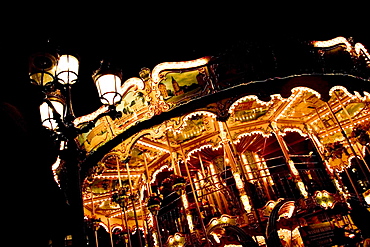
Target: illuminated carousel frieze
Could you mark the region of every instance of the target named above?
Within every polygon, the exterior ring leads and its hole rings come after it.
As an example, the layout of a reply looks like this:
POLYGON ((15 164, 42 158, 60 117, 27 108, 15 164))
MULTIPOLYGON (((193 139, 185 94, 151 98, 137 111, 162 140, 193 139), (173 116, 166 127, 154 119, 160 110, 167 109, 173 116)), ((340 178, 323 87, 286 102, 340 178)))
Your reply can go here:
MULTIPOLYGON (((115 107, 123 116, 115 119, 105 116, 99 119, 90 131, 78 136, 78 143, 88 154, 81 168, 87 175, 84 184, 85 214, 101 218, 103 223, 119 224, 126 235, 140 230, 149 246, 196 246, 200 245, 225 246, 280 246, 284 242, 293 242, 298 246, 304 246, 309 237, 300 232, 328 222, 339 227, 349 222, 354 230, 359 229, 348 214, 351 198, 357 198, 364 207, 369 207, 368 201, 370 188, 369 149, 369 123, 370 89, 369 85, 370 57, 365 47, 341 37, 326 41, 316 41, 306 45, 307 57, 324 59, 328 56, 337 56, 337 50, 343 51, 346 59, 362 64, 361 73, 355 74, 333 71, 339 64, 332 64, 334 69, 322 68, 329 72, 302 73, 274 71, 270 63, 255 66, 267 66, 270 77, 262 78, 260 72, 251 70, 250 53, 229 54, 183 62, 168 62, 157 65, 152 71, 146 68, 140 72, 140 78, 131 78, 122 84, 122 101, 115 107), (272 235, 266 234, 266 229, 273 231, 272 235)), ((75 120, 75 125, 80 128, 106 110, 103 106, 94 113, 75 120)), ((311 69, 323 64, 321 59, 311 69)))

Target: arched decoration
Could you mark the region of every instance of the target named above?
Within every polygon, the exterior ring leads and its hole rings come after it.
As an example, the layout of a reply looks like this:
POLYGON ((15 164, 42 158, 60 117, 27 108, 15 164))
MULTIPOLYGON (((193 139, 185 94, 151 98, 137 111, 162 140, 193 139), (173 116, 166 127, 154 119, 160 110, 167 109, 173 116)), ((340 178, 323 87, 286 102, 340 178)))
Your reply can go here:
POLYGON ((366 101, 369 96, 370 96, 368 92, 364 91, 364 96, 360 96, 362 95, 357 91, 353 91, 355 92, 352 94, 350 93, 346 87, 342 86, 333 86, 329 91, 329 95, 332 96, 334 95, 335 97, 335 91, 338 90, 342 91, 342 92, 353 100, 354 100, 358 99, 362 101, 366 101))
MULTIPOLYGON (((172 120, 166 122, 168 132, 167 133, 169 140, 175 147, 181 143, 199 138, 202 136, 210 135, 216 131, 217 131, 217 127, 216 114, 208 111, 195 111, 182 117, 176 118, 172 120)), ((205 145, 219 146, 216 135, 213 143, 205 143, 205 145)))
POLYGON ((152 179, 150 181, 151 184, 155 182, 157 178, 157 175, 161 173, 161 172, 165 170, 172 171, 174 170, 167 165, 164 165, 159 168, 160 169, 155 170, 151 176, 152 179))
POLYGON ((166 62, 159 64, 153 69, 152 74, 153 83, 158 84, 163 77, 165 75, 161 73, 161 72, 169 70, 178 70, 190 68, 194 68, 206 65, 209 61, 211 57, 204 57, 202 58, 190 61, 178 62, 166 62))
POLYGON ((277 230, 277 222, 281 215, 279 214, 283 211, 285 213, 289 213, 288 216, 290 216, 289 219, 292 215, 291 216, 290 212, 294 211, 294 201, 293 201, 286 199, 277 203, 271 212, 268 222, 266 230, 267 241, 266 242, 268 246, 280 247, 284 247, 283 246, 280 240, 277 230))
POLYGON ((282 136, 286 135, 287 132, 295 132, 299 133, 302 137, 306 137, 309 135, 304 132, 306 132, 306 128, 305 130, 303 123, 301 126, 297 127, 292 127, 294 128, 283 126, 281 128, 281 132, 282 132, 281 134, 282 136), (299 128, 300 127, 302 128, 299 128))
POLYGON ((112 226, 112 231, 113 233, 116 229, 122 231, 124 230, 122 226, 123 225, 115 224, 112 226))
POLYGON ((197 152, 204 150, 202 149, 209 149, 213 151, 216 151, 222 148, 223 147, 221 143, 219 143, 219 145, 215 147, 213 145, 209 144, 203 145, 198 148, 194 149, 187 153, 186 161, 189 161, 193 155, 194 156, 197 152))
POLYGON ((346 51, 349 53, 354 53, 358 56, 364 56, 369 67, 370 65, 369 63, 370 59, 370 55, 365 47, 360 43, 356 43, 354 46, 352 45, 353 41, 340 36, 338 37, 324 41, 313 41, 311 42, 314 47, 325 49, 329 49, 336 46, 343 45, 346 47, 346 51))
POLYGON ((262 208, 258 209, 261 219, 265 219, 266 218, 268 219, 272 211, 276 205, 278 203, 283 200, 284 200, 283 198, 279 198, 279 199, 275 201, 273 200, 268 201, 262 208))
MULTIPOLYGON (((152 119, 147 119, 148 115, 138 115, 136 116, 132 115, 128 121, 121 119, 117 120, 113 122, 113 121, 106 118, 101 119, 102 123, 104 121, 111 127, 106 131, 110 131, 114 134, 111 136, 118 136, 121 134, 127 135, 123 132, 125 132, 129 129, 140 128, 137 125, 142 123, 143 126, 147 126, 150 121, 145 121, 152 119), (117 126, 118 122, 120 124, 117 126)), ((79 137, 79 141, 84 145, 86 145, 86 149, 90 152, 97 150, 102 145, 95 145, 91 146, 89 142, 89 136, 98 136, 97 134, 101 133, 95 128, 89 132, 85 134, 81 134, 79 137)), ((287 80, 288 83, 284 86, 285 90, 289 90, 289 95, 295 92, 302 92, 306 94, 311 93, 310 90, 304 90, 299 88, 302 88, 302 84, 295 84, 289 86, 291 80, 287 80), (293 86, 298 86, 297 91, 292 90, 293 86)), ((271 97, 269 96, 273 101, 272 102, 280 100, 283 104, 288 104, 292 101, 287 100, 294 96, 290 96, 287 98, 279 97, 275 92, 282 91, 271 86, 271 97), (276 89, 278 91, 273 91, 276 89)), ((252 95, 254 91, 253 88, 257 85, 249 84, 247 85, 240 85, 239 91, 234 91, 234 88, 230 89, 229 93, 235 93, 237 94, 241 92, 245 90, 251 90, 252 95)), ((258 118, 258 120, 262 120, 266 119, 267 126, 270 120, 271 122, 271 115, 266 114, 258 118)), ((311 114, 312 116, 316 116, 315 109, 310 109, 308 104, 305 109, 307 109, 307 114, 311 114)), ((278 106, 280 105, 276 104, 272 105, 272 109, 270 110, 270 114, 274 112, 279 111, 278 106)), ((207 109, 207 107, 201 106, 206 102, 203 102, 203 98, 199 98, 199 104, 198 105, 200 109, 207 109)), ((301 80, 305 81, 309 81, 310 76, 300 76, 301 80)), ((280 85, 284 80, 280 79, 274 83, 276 87, 280 85)), ((209 109, 213 112, 214 107, 213 103, 209 104, 209 109)), ((105 143, 109 142, 112 138, 105 138, 103 142, 105 143)), ((278 119, 284 114, 288 112, 285 110, 277 119, 278 119)), ((227 121, 233 124, 232 117, 227 121)), ((312 82, 316 82, 314 81, 318 78, 312 78, 312 82)), ((257 99, 264 100, 259 95, 257 99)), ((155 121, 154 117, 152 122, 156 122, 157 117, 155 121)), ((247 121, 246 124, 250 122, 252 123, 254 121, 247 121)), ((319 93, 322 96, 325 92, 319 93)), ((368 97, 365 93, 367 101, 369 96, 368 97)), ((189 104, 193 102, 191 101, 186 103, 189 104)), ((303 126, 299 129, 303 130, 303 126)), ((292 81, 296 78, 291 78, 292 81)), ((317 100, 321 100, 320 99, 316 97, 317 100)), ((211 98, 214 95, 210 95, 211 98)), ((321 104, 324 104, 323 100, 321 104)), ((284 109, 290 109, 285 107, 284 109)), ((316 92, 315 90, 311 92, 316 92)), ((269 102, 268 100, 264 102, 269 102)), ((168 116, 164 114, 163 116, 168 116)), ((315 95, 314 93, 311 95, 315 95)), ((315 83, 312 84, 315 85, 315 83)), ((303 87, 306 88, 308 87, 303 87)), ((326 93, 327 95, 327 90, 326 93)), ((285 125, 288 126, 290 125, 285 125)))
POLYGON ((246 111, 257 108, 260 112, 264 111, 263 108, 267 108, 273 104, 271 100, 268 102, 263 101, 259 99, 256 95, 249 95, 241 98, 237 100, 230 106, 229 111, 230 114, 235 115, 239 111, 246 111))
POLYGON ((183 62, 167 62, 159 64, 154 68, 152 73, 153 87, 156 97, 163 101, 171 108, 205 94, 208 94, 213 87, 210 72, 208 66, 206 66, 210 59, 210 57, 205 57, 195 60, 183 62))
POLYGON ((103 228, 108 234, 109 232, 108 224, 103 222, 100 222, 99 225, 99 227, 103 228))
MULTIPOLYGON (((244 231, 244 230, 237 226, 231 223, 218 223, 214 225, 211 224, 207 229, 207 232, 208 238, 211 242, 215 244, 223 242, 225 242, 225 244, 236 244, 240 244, 244 247, 258 247, 258 245, 251 236, 244 231)), ((225 216, 221 216, 221 220, 225 216)), ((211 221, 212 224, 216 221, 211 221)))
POLYGON ((340 36, 329 40, 323 41, 313 41, 311 42, 314 47, 323 48, 330 48, 336 46, 343 45, 346 47, 346 51, 349 52, 351 52, 353 48, 352 45, 346 38, 340 36))
POLYGON ((217 117, 218 116, 214 113, 208 111, 204 111, 200 110, 202 111, 195 111, 184 116, 180 118, 178 123, 175 123, 171 126, 175 132, 181 132, 187 125, 189 120, 193 117, 209 117, 213 119, 216 119, 217 117))

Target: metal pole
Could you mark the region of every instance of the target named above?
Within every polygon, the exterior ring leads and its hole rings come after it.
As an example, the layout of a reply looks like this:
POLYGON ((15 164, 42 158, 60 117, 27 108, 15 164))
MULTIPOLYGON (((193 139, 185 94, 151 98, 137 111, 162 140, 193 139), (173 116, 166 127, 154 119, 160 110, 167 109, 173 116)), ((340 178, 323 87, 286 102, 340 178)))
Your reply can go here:
MULTIPOLYGON (((327 162, 325 158, 323 153, 320 151, 319 144, 318 145, 319 141, 316 136, 316 135, 309 132, 306 125, 306 129, 308 134, 321 158, 323 162, 327 162)), ((339 178, 338 172, 334 168, 332 173, 326 164, 325 163, 325 168, 328 173, 330 177, 333 181, 337 180, 342 189, 344 189, 343 181, 340 179, 339 178)), ((314 105, 308 108, 314 108, 318 117, 325 129, 325 133, 327 134, 329 133, 318 111, 316 107, 314 105)), ((342 194, 341 196, 344 198, 342 194)))
MULTIPOLYGON (((123 215, 125 219, 125 226, 127 231, 128 239, 129 246, 131 247, 131 243, 130 234, 128 223, 127 217, 125 211, 126 208, 123 204, 122 211, 121 217, 122 223, 123 225, 123 215)), ((117 155, 116 157, 116 162, 118 177, 119 185, 121 189, 122 187, 122 181, 120 171, 119 159, 117 155)))
POLYGON ((152 189, 150 183, 149 176, 148 165, 146 155, 146 153, 143 154, 144 158, 145 172, 146 177, 148 190, 150 196, 152 193, 152 189))
POLYGON ((97 229, 94 225, 94 233, 95 237, 96 247, 100 246, 98 244, 98 236, 97 229))
POLYGON ((186 170, 189 180, 192 191, 193 196, 194 196, 196 208, 198 213, 202 228, 203 231, 205 236, 206 242, 206 246, 210 247, 210 242, 208 238, 206 229, 203 221, 202 216, 199 205, 198 204, 198 199, 193 182, 191 176, 189 168, 187 164, 186 157, 183 149, 181 143, 179 143, 181 151, 183 157, 186 170))
POLYGON ((132 183, 130 175, 130 170, 128 162, 126 162, 126 167, 128 175, 129 185, 130 191, 130 195, 133 209, 135 221, 138 235, 139 242, 139 246, 142 247, 142 241, 140 233, 139 224, 138 222, 136 210, 134 200, 134 195, 132 187, 132 183))
MULTIPOLYGON (((147 233, 146 228, 144 216, 144 208, 142 204, 142 201, 139 199, 140 208, 142 213, 142 217, 143 231, 143 235, 144 239, 148 239, 146 237, 146 231, 147 233)), ((140 197, 140 194, 139 195, 140 197)))
POLYGON ((73 139, 67 142, 68 147, 63 151, 63 155, 65 155, 67 178, 67 186, 66 190, 67 198, 71 213, 70 216, 71 221, 70 225, 72 236, 72 243, 74 247, 82 247, 87 245, 86 238, 84 216, 84 208, 82 196, 80 176, 80 166, 78 160, 78 149, 73 139))
MULTIPOLYGON (((227 146, 229 142, 231 144, 229 144, 232 148, 232 152, 233 150, 234 154, 231 152, 233 158, 236 165, 239 165, 242 176, 245 182, 244 183, 245 185, 248 181, 248 179, 245 173, 244 169, 245 169, 244 165, 240 161, 240 157, 236 147, 232 140, 232 136, 229 128, 226 121, 222 123, 224 123, 226 131, 227 131, 228 139, 228 143, 226 143, 227 146), (235 157, 236 155, 236 159, 235 157)), ((249 201, 250 205, 253 206, 254 211, 257 218, 259 229, 261 226, 261 220, 260 215, 256 207, 254 207, 252 200, 249 201)), ((249 187, 247 186, 243 186, 244 187, 244 191, 247 193, 247 196, 252 194, 249 187)), ((266 188, 267 193, 269 196, 268 188, 266 188)))
MULTIPOLYGON (((125 225, 127 232, 128 239, 128 243, 129 247, 132 247, 131 240, 131 235, 128 223, 128 218, 126 212, 125 212, 127 208, 125 205, 122 209, 123 214, 125 221, 125 225)), ((121 217, 122 219, 122 215, 121 213, 121 217)))
MULTIPOLYGON (((91 196, 92 210, 92 218, 95 219, 95 209, 93 197, 92 187, 90 187, 91 192, 91 196)), ((98 247, 98 240, 97 229, 96 222, 93 222, 93 227, 95 238, 96 247, 98 247)))
POLYGON ((108 217, 106 216, 108 224, 108 227, 110 238, 111 247, 114 247, 113 242, 112 231, 110 223, 110 217, 108 217))
POLYGON ((122 188, 122 184, 120 170, 119 160, 118 156, 116 156, 116 160, 117 172, 119 184, 120 188, 122 188))
POLYGON ((179 164, 176 163, 172 155, 173 154, 173 150, 170 143, 168 135, 168 129, 166 132, 166 139, 167 143, 170 153, 171 163, 174 168, 174 172, 176 176, 177 175, 181 176, 181 170, 179 164))
POLYGON ((156 213, 154 216, 153 214, 153 217, 155 221, 158 235, 159 246, 161 247, 163 246, 161 237, 162 235, 160 232, 160 226, 159 228, 158 217, 156 213))

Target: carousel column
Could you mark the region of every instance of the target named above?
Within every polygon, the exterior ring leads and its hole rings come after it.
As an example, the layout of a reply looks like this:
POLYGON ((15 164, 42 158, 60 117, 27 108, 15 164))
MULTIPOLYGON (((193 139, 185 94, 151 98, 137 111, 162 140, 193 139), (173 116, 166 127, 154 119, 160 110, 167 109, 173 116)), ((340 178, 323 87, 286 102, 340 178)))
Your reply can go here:
POLYGON ((168 134, 169 128, 167 125, 167 121, 166 123, 167 129, 165 135, 166 133, 166 139, 167 143, 170 153, 170 159, 172 167, 174 167, 174 171, 175 175, 177 175, 181 176, 181 170, 179 165, 177 161, 176 163, 176 159, 175 157, 177 153, 173 151, 173 149, 170 142, 168 134))
MULTIPOLYGON (((332 117, 340 129, 341 131, 342 136, 344 137, 352 152, 355 157, 356 162, 358 162, 358 159, 355 151, 348 137, 340 123, 328 102, 326 102, 326 104, 330 112, 332 117)), ((362 203, 363 199, 358 190, 347 169, 344 169, 348 178, 349 178, 351 184, 355 192, 356 196, 362 203)), ((361 166, 361 164, 357 164, 360 166, 361 166)))
POLYGON ((152 193, 152 190, 150 182, 149 171, 148 167, 147 154, 145 153, 143 154, 145 169, 145 175, 147 183, 147 185, 146 183, 149 195, 153 194, 152 193))
POLYGON ((131 178, 129 165, 127 161, 126 163, 126 168, 127 170, 129 183, 130 195, 131 200, 134 214, 135 221, 137 233, 138 234, 139 246, 142 247, 142 240, 140 232, 139 224, 138 222, 136 209, 135 204, 135 198, 136 200, 134 193, 133 194, 132 183, 131 178))
POLYGON ((128 220, 126 212, 127 210, 126 206, 124 206, 123 208, 122 206, 122 211, 121 215, 122 227, 124 223, 125 225, 125 226, 127 234, 127 243, 126 242, 126 240, 123 241, 125 241, 125 245, 127 244, 127 245, 128 247, 132 247, 131 240, 130 236, 131 236, 130 230, 129 229, 128 220))
MULTIPOLYGON (((159 245, 159 247, 162 247, 162 239, 160 231, 160 229, 158 221, 158 213, 160 209, 162 200, 161 197, 160 197, 156 195, 152 195, 148 200, 147 205, 147 207, 150 212, 152 216, 152 228, 156 228, 156 232, 154 229, 153 237, 154 241, 158 243, 159 245)), ((156 244, 153 245, 157 246, 156 244)))
MULTIPOLYGON (((211 247, 210 246, 210 241, 209 241, 205 225, 203 220, 203 216, 200 209, 199 204, 199 199, 195 190, 195 188, 186 159, 185 153, 181 144, 182 143, 179 143, 181 151, 182 157, 183 157, 184 163, 191 188, 193 196, 195 200, 195 204, 198 215, 201 225, 202 230, 206 241, 205 246, 211 247)), ((187 216, 189 227, 191 232, 194 232, 192 222, 192 218, 190 214, 185 215, 187 216)), ((188 208, 187 199, 186 195, 183 191, 182 195, 183 205, 185 209, 188 208)))
POLYGON ((271 122, 271 127, 281 149, 283 153, 284 157, 286 161, 291 174, 292 174, 293 179, 299 189, 301 194, 304 198, 308 198, 308 194, 305 188, 305 186, 301 178, 297 169, 294 164, 293 160, 291 160, 288 148, 285 142, 280 133, 280 131, 278 127, 276 122, 271 122))
POLYGON ((236 154, 236 148, 233 144, 231 139, 231 135, 226 122, 219 121, 218 124, 219 124, 220 134, 223 145, 225 151, 225 155, 229 157, 231 168, 232 173, 236 183, 237 188, 240 194, 240 199, 246 212, 251 214, 252 210, 252 206, 251 203, 252 201, 247 192, 244 186, 243 180, 248 181, 242 167, 238 166, 238 162, 236 154), (235 151, 235 156, 234 154, 235 151))
MULTIPOLYGON (((180 195, 183 206, 184 207, 187 224, 189 228, 190 233, 193 234, 195 233, 192 215, 189 209, 188 201, 187 196, 185 190, 185 182, 183 185, 176 187, 176 192, 180 195)), ((191 187, 193 196, 194 196, 196 208, 201 222, 202 228, 203 231, 207 240, 207 247, 208 245, 208 241, 204 223, 202 217, 198 203, 198 199, 192 179, 190 175, 190 171, 189 171, 186 159, 185 154, 182 147, 180 142, 180 146, 181 154, 183 157, 184 163, 187 173, 191 187)), ((182 177, 180 165, 180 162, 176 161, 176 158, 178 154, 177 152, 173 151, 168 135, 169 127, 167 126, 166 137, 167 144, 169 148, 172 167, 174 167, 174 174, 178 177, 182 177)), ((191 241, 193 241, 192 238, 191 241)))
POLYGON ((108 225, 109 234, 110 238, 110 241, 111 247, 114 247, 112 232, 112 230, 110 222, 110 217, 108 216, 106 216, 107 221, 108 225))
POLYGON ((344 195, 345 191, 344 189, 344 185, 342 181, 339 177, 339 175, 336 170, 331 168, 326 158, 325 157, 324 152, 325 148, 319 140, 317 136, 309 131, 308 130, 306 125, 306 127, 309 136, 317 151, 325 165, 325 169, 336 188, 340 193, 340 195, 344 197, 343 198, 345 201, 345 197, 344 195))
MULTIPOLYGON (((125 222, 125 227, 127 232, 128 240, 128 246, 131 247, 131 240, 130 236, 131 236, 128 223, 128 218, 126 213, 127 209, 127 205, 128 203, 126 201, 127 197, 123 198, 122 199, 120 205, 121 206, 122 214, 121 213, 122 226, 123 228, 123 222, 125 222)), ((120 157, 116 156, 116 162, 118 177, 120 191, 123 191, 122 182, 120 171, 120 165, 119 158, 120 157)))
MULTIPOLYGON (((357 150, 356 154, 359 156, 366 167, 367 169, 367 173, 363 168, 359 163, 360 168, 368 182, 370 182, 368 175, 367 175, 370 170, 370 169, 362 153, 358 143, 356 141, 353 146, 351 147, 355 146, 357 150)), ((342 102, 335 90, 333 92, 338 101, 341 106, 341 107, 353 126, 355 126, 355 125, 352 118, 347 109, 342 102)), ((349 143, 350 145, 352 144, 350 143, 349 143)), ((354 152, 354 149, 353 150, 354 152)))
MULTIPOLYGON (((316 135, 307 130, 307 132, 309 137, 316 149, 318 154, 319 154, 321 159, 325 165, 325 169, 329 176, 332 181, 334 181, 334 184, 337 185, 338 183, 338 181, 336 180, 334 172, 335 172, 330 166, 325 158, 323 150, 324 150, 324 148, 320 141, 318 139, 316 135)), ((337 190, 341 190, 341 188, 337 186, 337 190)), ((306 128, 307 129, 307 125, 306 128)))
POLYGON ((92 209, 91 216, 93 220, 93 224, 92 225, 94 233, 95 239, 95 246, 98 247, 99 247, 98 240, 98 232, 97 232, 99 225, 100 219, 96 219, 95 211, 94 198, 92 187, 91 185, 90 189, 90 193, 92 209))
MULTIPOLYGON (((147 208, 143 205, 141 200, 140 199, 140 203, 143 214, 143 224, 145 236, 146 241, 149 242, 149 232, 148 221, 148 217, 147 208), (145 214, 145 218, 144 216, 145 214)), ((145 153, 143 154, 145 169, 146 188, 149 196, 152 195, 152 189, 150 183, 149 172, 148 167, 147 154, 145 153)), ((147 199, 144 196, 143 195, 143 200, 147 199)))
MULTIPOLYGON (((198 152, 198 159, 200 163, 201 167, 201 175, 202 177, 200 181, 199 181, 200 183, 201 193, 204 198, 205 195, 208 201, 209 201, 211 205, 215 205, 215 203, 212 194, 214 193, 206 195, 208 194, 207 193, 204 188, 204 184, 206 180, 208 175, 207 175, 205 166, 204 165, 200 152, 198 152)), ((216 196, 219 197, 218 193, 216 193, 216 196)), ((219 205, 221 205, 220 203, 219 205)))
MULTIPOLYGON (((221 186, 221 182, 218 177, 216 172, 215 167, 213 163, 210 163, 207 171, 209 172, 212 183, 216 188, 220 188, 221 186)), ((223 213, 227 213, 227 208, 225 207, 226 203, 220 195, 220 192, 218 191, 214 193, 209 194, 211 199, 213 194, 215 196, 216 204, 217 205, 219 210, 223 213)))
MULTIPOLYGON (((308 134, 314 145, 325 165, 326 171, 328 172, 330 179, 335 182, 334 183, 337 189, 341 194, 345 193, 344 190, 344 185, 341 179, 339 179, 339 175, 338 172, 330 167, 329 163, 324 154, 325 152, 325 148, 316 135, 311 132, 308 127, 308 125, 306 125, 306 129, 308 134)), ((329 132, 323 120, 322 119, 321 115, 315 106, 312 106, 308 108, 310 108, 314 109, 321 123, 325 130, 325 133, 328 134, 329 132)))
POLYGON ((249 186, 245 186, 248 180, 247 176, 244 171, 244 168, 240 160, 240 156, 237 151, 236 147, 233 142, 232 137, 230 130, 226 121, 219 121, 220 135, 226 152, 229 156, 234 164, 232 169, 237 188, 240 194, 240 199, 243 205, 244 210, 248 213, 248 222, 252 224, 257 223, 259 228, 262 226, 260 216, 257 207, 253 204, 251 196, 252 194, 251 190, 249 186))

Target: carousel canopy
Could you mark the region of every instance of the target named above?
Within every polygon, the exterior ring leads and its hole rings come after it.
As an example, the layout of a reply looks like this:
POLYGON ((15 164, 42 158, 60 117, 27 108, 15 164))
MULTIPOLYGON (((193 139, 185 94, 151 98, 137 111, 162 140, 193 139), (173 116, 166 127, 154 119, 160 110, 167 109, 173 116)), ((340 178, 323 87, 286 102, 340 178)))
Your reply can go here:
MULTIPOLYGON (((319 139, 322 145, 342 140, 341 128, 349 133, 351 129, 369 121, 369 85, 370 57, 365 47, 342 37, 338 37, 327 41, 309 41, 287 44, 282 47, 248 43, 240 43, 225 52, 213 57, 205 57, 190 61, 161 63, 152 69, 144 68, 139 72, 140 78, 131 78, 123 82, 121 90, 123 97, 116 109, 122 113, 122 117, 114 120, 107 117, 99 119, 92 130, 79 136, 78 141, 87 152, 88 156, 83 165, 85 180, 85 205, 88 210, 100 210, 102 214, 119 217, 121 212, 117 204, 111 203, 111 193, 124 184, 133 186, 131 193, 143 196, 143 190, 149 190, 144 185, 148 183, 159 186, 165 178, 174 173, 187 174, 183 162, 187 162, 191 172, 201 169, 203 163, 212 163, 226 153, 223 143, 223 136, 228 135, 237 152, 243 154, 249 153, 274 158, 285 155, 278 147, 278 142, 272 133, 278 130, 281 135, 292 132, 297 134, 288 137, 290 145, 297 147, 304 138, 313 134, 319 139)), ((103 107, 93 113, 76 119, 75 125, 81 128, 107 109, 103 107)))

